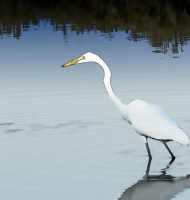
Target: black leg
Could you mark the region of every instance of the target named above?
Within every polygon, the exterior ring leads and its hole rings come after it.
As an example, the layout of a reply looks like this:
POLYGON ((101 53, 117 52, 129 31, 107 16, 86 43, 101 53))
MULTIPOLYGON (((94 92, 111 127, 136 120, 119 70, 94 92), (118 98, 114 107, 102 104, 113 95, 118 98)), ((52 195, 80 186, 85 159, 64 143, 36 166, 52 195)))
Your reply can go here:
POLYGON ((144 180, 148 180, 149 178, 149 174, 151 162, 152 158, 149 157, 149 160, 147 166, 146 173, 143 177, 144 180))
POLYGON ((148 159, 150 160, 148 161, 146 173, 149 174, 150 168, 152 157, 148 159))
POLYGON ((161 172, 166 172, 166 170, 170 168, 170 167, 174 161, 176 159, 172 158, 171 160, 165 168, 161 169, 161 172))
POLYGON ((172 159, 170 163, 172 163, 175 159, 175 157, 167 145, 165 141, 163 141, 163 145, 164 144, 166 148, 169 152, 172 157, 172 159))
POLYGON ((148 142, 145 143, 149 157, 149 161, 150 160, 152 159, 152 155, 151 155, 149 147, 148 142))

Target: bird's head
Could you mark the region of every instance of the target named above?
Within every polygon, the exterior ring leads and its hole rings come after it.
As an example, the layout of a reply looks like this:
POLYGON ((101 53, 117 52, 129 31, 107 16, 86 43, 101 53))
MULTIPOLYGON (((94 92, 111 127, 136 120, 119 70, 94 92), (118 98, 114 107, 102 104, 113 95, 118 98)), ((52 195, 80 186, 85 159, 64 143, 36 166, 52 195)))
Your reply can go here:
POLYGON ((66 63, 63 65, 62 66, 62 67, 66 67, 77 64, 87 62, 94 62, 95 60, 96 55, 90 52, 88 52, 79 57, 66 63))

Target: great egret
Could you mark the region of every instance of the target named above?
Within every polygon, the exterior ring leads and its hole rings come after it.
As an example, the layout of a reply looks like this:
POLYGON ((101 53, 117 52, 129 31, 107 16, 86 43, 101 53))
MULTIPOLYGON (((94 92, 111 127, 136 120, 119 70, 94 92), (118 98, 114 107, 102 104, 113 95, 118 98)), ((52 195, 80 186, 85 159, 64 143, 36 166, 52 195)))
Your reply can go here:
POLYGON ((141 100, 134 100, 130 102, 130 103, 126 105, 122 103, 120 99, 115 95, 110 83, 111 81, 111 72, 107 64, 97 55, 90 52, 88 52, 83 55, 63 65, 62 67, 67 67, 75 64, 87 62, 95 62, 99 64, 103 69, 105 74, 104 79, 104 84, 108 94, 111 99, 120 112, 124 120, 125 120, 134 127, 135 131, 140 135, 141 135, 145 143, 150 160, 152 158, 149 147, 148 142, 148 138, 154 139, 163 142, 163 143, 171 155, 174 161, 175 157, 167 145, 166 142, 170 141, 174 141, 181 144, 185 144, 189 145, 189 138, 184 132, 166 112, 160 107, 156 105, 149 104, 141 100))

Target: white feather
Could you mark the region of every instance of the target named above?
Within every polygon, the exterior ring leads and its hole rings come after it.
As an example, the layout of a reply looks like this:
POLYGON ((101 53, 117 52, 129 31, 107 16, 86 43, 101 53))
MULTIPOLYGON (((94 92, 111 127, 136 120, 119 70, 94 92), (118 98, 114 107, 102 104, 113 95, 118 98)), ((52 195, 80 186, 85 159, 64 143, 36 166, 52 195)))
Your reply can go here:
MULTIPOLYGON (((116 96, 111 86, 111 72, 108 66, 98 55, 88 52, 72 62, 72 61, 62 66, 68 66, 74 64, 88 62, 95 62, 99 64, 103 68, 104 72, 104 84, 108 94, 111 99, 120 112, 123 118, 131 124, 134 128, 138 134, 142 135, 147 144, 147 139, 145 138, 150 138, 163 141, 171 140, 181 144, 189 144, 189 138, 184 132, 176 123, 160 106, 152 105, 140 100, 134 100, 130 102, 130 103, 126 105, 122 103, 120 99, 116 96)), ((174 159, 174 156, 169 149, 170 153, 174 159)), ((150 157, 150 152, 149 155, 150 157)))

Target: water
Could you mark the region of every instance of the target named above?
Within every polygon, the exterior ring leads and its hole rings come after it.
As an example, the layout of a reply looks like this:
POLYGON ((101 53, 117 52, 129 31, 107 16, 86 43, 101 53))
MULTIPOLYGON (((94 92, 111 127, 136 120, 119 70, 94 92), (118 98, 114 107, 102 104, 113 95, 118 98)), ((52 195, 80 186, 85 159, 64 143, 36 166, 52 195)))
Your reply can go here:
POLYGON ((153 140, 148 141, 153 157, 148 174, 147 172, 148 156, 143 140, 135 132, 131 126, 123 120, 107 95, 102 81, 104 72, 96 63, 88 63, 74 66, 63 69, 61 65, 89 51, 99 54, 109 66, 112 72, 112 85, 115 92, 120 99, 126 103, 134 99, 139 99, 159 105, 171 115, 190 137, 190 106, 189 102, 190 92, 189 45, 183 46, 183 52, 179 51, 177 55, 169 51, 165 54, 154 53, 155 48, 150 45, 146 39, 136 42, 126 39, 126 32, 116 32, 113 40, 106 39, 100 32, 90 34, 86 33, 77 35, 73 31, 68 32, 69 42, 64 41, 62 32, 53 32, 48 22, 45 29, 41 23, 41 28, 36 31, 32 25, 27 32, 23 32, 19 40, 5 35, 0 42, 0 53, 1 57, 0 72, 0 145, 1 149, 0 162, 0 199, 61 199, 89 199, 93 200, 136 199, 165 199, 188 199, 190 194, 189 185, 190 163, 189 159, 190 151, 189 147, 170 142, 169 146, 177 159, 169 166, 170 156, 163 144, 153 140))

